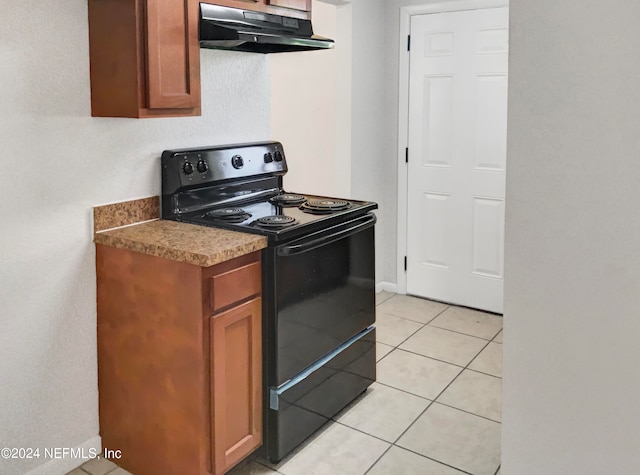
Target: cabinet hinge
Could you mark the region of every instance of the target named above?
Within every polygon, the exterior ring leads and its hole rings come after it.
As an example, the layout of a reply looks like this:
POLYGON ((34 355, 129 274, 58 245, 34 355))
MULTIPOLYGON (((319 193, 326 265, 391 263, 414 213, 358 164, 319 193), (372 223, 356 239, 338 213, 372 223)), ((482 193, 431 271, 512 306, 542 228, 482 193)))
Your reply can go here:
POLYGON ((408 163, 409 161, 409 151, 408 146, 405 150, 405 162, 408 163))
POLYGON ((407 271, 407 256, 404 256, 404 270, 407 271))
POLYGON ((407 45, 407 51, 410 51, 411 40, 411 36, 409 35, 408 34, 407 45))

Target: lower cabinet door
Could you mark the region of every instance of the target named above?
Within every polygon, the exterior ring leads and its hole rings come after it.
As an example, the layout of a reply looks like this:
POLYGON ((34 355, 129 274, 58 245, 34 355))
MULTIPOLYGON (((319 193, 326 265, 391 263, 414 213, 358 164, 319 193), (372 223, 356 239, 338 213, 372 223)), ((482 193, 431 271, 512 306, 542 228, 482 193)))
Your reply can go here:
POLYGON ((257 298, 212 317, 210 323, 210 335, 212 415, 212 447, 214 475, 223 474, 262 444, 262 360, 261 299, 257 298))

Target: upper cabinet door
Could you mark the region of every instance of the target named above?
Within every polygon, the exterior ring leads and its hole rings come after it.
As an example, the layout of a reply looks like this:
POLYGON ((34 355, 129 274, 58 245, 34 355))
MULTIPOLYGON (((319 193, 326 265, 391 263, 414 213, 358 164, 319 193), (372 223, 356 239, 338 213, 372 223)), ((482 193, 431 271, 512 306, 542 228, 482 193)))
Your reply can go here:
POLYGON ((98 117, 171 117, 200 115, 200 54, 198 38, 199 0, 88 0, 92 116, 98 117))
POLYGON ((308 12, 312 11, 311 10, 311 0, 267 0, 267 4, 269 5, 286 8, 308 12))
POLYGON ((146 48, 147 56, 148 108, 153 109, 185 109, 198 107, 200 102, 199 81, 198 2, 191 0, 147 0, 146 5, 146 48))

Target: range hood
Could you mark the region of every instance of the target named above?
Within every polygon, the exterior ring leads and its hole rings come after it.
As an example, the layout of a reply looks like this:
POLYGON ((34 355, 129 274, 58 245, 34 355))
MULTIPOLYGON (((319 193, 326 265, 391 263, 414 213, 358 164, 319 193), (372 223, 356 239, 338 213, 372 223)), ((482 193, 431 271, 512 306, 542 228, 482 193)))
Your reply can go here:
POLYGON ((314 35, 310 20, 299 19, 270 14, 208 4, 200 2, 200 17, 199 34, 200 46, 204 48, 266 53, 301 51, 332 48, 334 44, 333 40, 314 35))

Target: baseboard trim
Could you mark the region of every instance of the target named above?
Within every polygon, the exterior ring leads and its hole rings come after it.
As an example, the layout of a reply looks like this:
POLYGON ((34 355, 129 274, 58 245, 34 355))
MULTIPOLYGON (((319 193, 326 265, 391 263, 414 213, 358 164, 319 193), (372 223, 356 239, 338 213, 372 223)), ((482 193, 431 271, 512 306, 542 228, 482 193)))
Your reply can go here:
MULTIPOLYGON (((90 460, 91 458, 66 458, 51 459, 47 462, 26 473, 25 475, 64 475, 90 460)), ((88 455, 91 453, 95 453, 100 454, 102 450, 101 438, 100 436, 96 436, 73 448, 74 451, 88 455)))
POLYGON ((375 289, 376 293, 383 291, 383 290, 388 292, 397 293, 397 284, 388 282, 379 282, 378 284, 377 282, 375 289))

